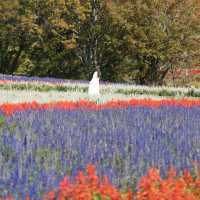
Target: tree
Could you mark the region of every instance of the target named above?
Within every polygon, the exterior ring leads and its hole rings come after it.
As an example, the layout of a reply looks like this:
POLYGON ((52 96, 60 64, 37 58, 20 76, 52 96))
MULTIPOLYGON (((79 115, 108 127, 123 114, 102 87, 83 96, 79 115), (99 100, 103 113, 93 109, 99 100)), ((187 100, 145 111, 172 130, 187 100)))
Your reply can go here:
POLYGON ((41 0, 32 0, 32 11, 36 17, 36 24, 40 27, 41 31, 41 35, 36 42, 32 47, 29 53, 29 57, 33 62, 34 66, 30 73, 33 75, 48 76, 60 77, 65 78, 72 77, 76 78, 77 71, 79 71, 78 67, 79 65, 76 57, 75 59, 76 40, 77 29, 84 18, 83 8, 78 0, 74 0, 66 1, 62 0, 58 0, 54 1, 50 0, 45 1, 41 0))
POLYGON ((33 11, 37 17, 37 24, 41 27, 42 33, 41 38, 32 49, 30 56, 31 60, 33 60, 35 66, 32 71, 34 75, 38 74, 43 75, 47 74, 53 76, 69 78, 73 77, 75 78, 90 79, 95 70, 101 74, 101 69, 103 72, 103 79, 115 80, 117 72, 115 65, 121 60, 119 53, 117 51, 117 26, 113 26, 111 17, 107 8, 106 1, 94 0, 90 0, 78 1, 74 0, 68 1, 59 0, 55 1, 37 1, 33 1, 33 11))
POLYGON ((116 43, 117 37, 117 26, 113 26, 112 18, 108 10, 107 1, 97 0, 88 0, 81 3, 86 9, 86 18, 79 28, 77 36, 77 55, 80 59, 82 65, 84 69, 84 74, 88 74, 87 79, 90 78, 94 70, 98 71, 99 76, 101 76, 101 71, 103 71, 102 79, 108 79, 112 80, 118 72, 112 69, 112 65, 118 63, 120 57, 117 52, 117 47, 116 43))
POLYGON ((119 81, 135 81, 140 84, 162 84, 164 78, 167 73, 176 66, 187 65, 191 62, 198 59, 200 52, 199 38, 200 22, 200 16, 196 0, 98 0, 13 0, 11 5, 10 0, 0 1, 0 73, 21 73, 40 76, 51 76, 63 78, 90 79, 94 71, 98 71, 102 80, 119 81))
POLYGON ((128 73, 131 69, 134 78, 138 84, 161 84, 165 76, 170 69, 175 66, 179 66, 183 63, 190 63, 193 57, 194 53, 199 51, 200 47, 199 43, 196 42, 196 38, 199 34, 200 29, 199 24, 198 6, 196 1, 182 0, 163 0, 165 1, 157 0, 137 0, 133 1, 118 1, 112 2, 112 6, 110 7, 115 23, 117 23, 124 27, 126 32, 126 37, 122 38, 127 45, 127 51, 121 53, 134 64, 128 69, 127 67, 128 73))
POLYGON ((20 0, 14 0, 11 5, 9 0, 1 1, 0 2, 0 52, 1 50, 0 57, 0 73, 14 73, 18 68, 20 64, 22 55, 26 52, 32 43, 34 39, 34 35, 36 34, 37 30, 36 26, 34 24, 34 17, 31 12, 29 8, 29 4, 24 1, 20 0))

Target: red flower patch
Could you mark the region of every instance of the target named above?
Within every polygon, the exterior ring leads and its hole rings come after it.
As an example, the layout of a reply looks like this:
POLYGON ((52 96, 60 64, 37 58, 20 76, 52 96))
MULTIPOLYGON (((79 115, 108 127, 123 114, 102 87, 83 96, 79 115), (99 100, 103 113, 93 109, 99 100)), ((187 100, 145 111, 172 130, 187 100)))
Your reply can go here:
POLYGON ((111 101, 101 104, 97 104, 97 103, 84 100, 82 100, 75 102, 67 101, 63 101, 47 103, 39 103, 35 102, 25 103, 15 103, 17 104, 9 103, 1 104, 0 106, 0 110, 6 115, 10 115, 15 112, 22 112, 22 111, 30 109, 35 110, 56 109, 91 109, 93 110, 106 109, 122 108, 140 106, 150 107, 171 106, 178 106, 187 107, 200 106, 200 100, 198 99, 194 100, 188 99, 179 99, 181 100, 171 99, 154 100, 152 99, 130 99, 132 100, 123 101, 121 100, 111 101))

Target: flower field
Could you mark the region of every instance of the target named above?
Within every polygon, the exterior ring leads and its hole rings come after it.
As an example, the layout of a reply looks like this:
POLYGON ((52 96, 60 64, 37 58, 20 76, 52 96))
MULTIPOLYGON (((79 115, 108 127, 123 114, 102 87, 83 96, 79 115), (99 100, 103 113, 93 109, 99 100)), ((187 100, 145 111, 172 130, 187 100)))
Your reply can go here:
POLYGON ((198 97, 199 90, 183 88, 151 88, 119 84, 101 83, 101 97, 97 99, 90 99, 87 94, 87 82, 68 81, 52 79, 28 78, 0 75, 0 90, 0 197, 10 199, 23 200, 28 196, 33 200, 48 199, 55 199, 58 186, 60 189, 59 200, 70 198, 81 200, 100 199, 99 195, 107 195, 113 200, 134 199, 138 200, 185 199, 191 200, 200 199, 200 176, 198 170, 194 166, 200 165, 200 101, 198 97), (175 174, 168 175, 170 166, 175 167, 179 178, 175 179, 175 174), (88 177, 81 173, 89 165, 88 177), (160 91, 167 91, 166 97, 161 95, 160 91), (164 190, 169 190, 166 195, 162 197, 164 190), (77 195, 84 192, 83 197, 77 195), (104 174, 108 177, 102 180, 104 174), (93 190, 88 193, 88 187, 93 190), (65 176, 70 177, 68 182, 65 176), (97 167, 95 172, 93 164, 97 167), (48 198, 43 196, 49 194, 48 198), (93 197, 89 196, 92 192, 93 197))

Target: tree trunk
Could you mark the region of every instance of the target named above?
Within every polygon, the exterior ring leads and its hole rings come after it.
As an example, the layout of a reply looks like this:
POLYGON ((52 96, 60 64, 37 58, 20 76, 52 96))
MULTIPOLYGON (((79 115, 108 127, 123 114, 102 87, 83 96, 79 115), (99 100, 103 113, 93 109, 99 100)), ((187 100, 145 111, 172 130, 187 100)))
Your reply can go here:
POLYGON ((20 57, 23 50, 23 48, 24 47, 20 46, 18 51, 12 61, 9 66, 10 72, 12 73, 17 69, 18 65, 19 57, 20 57))
MULTIPOLYGON (((98 60, 97 52, 98 50, 98 38, 96 34, 97 33, 93 33, 93 40, 92 38, 93 43, 92 48, 93 46, 92 55, 92 62, 95 69, 98 73, 98 77, 100 78, 101 76, 100 65, 99 67, 98 60)), ((92 21, 93 27, 95 27, 98 19, 98 15, 96 5, 97 7, 97 3, 96 1, 98 0, 92 0, 92 21)))

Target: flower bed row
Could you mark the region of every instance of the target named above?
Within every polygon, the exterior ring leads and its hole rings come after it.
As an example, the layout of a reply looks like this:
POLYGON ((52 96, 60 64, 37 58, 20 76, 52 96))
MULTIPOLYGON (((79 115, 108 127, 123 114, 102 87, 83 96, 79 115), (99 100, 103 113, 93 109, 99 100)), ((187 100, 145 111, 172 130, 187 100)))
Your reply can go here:
POLYGON ((95 102, 85 100, 75 101, 77 102, 69 101, 62 101, 46 103, 31 102, 23 103, 5 103, 0 105, 0 109, 4 114, 9 115, 15 112, 21 112, 25 110, 35 110, 56 109, 72 110, 77 109, 89 109, 93 110, 110 109, 125 108, 139 106, 144 107, 142 106, 150 107, 154 108, 164 106, 172 106, 189 107, 193 107, 200 106, 200 100, 184 99, 163 99, 159 100, 147 99, 132 99, 130 100, 124 101, 120 100, 116 101, 115 100, 100 104, 99 104, 95 102))
MULTIPOLYGON (((2 195, 13 194, 17 200, 25 198, 26 194, 30 194, 30 198, 36 200, 40 200, 42 194, 50 191, 58 185, 62 178, 66 174, 74 178, 79 170, 83 170, 88 163, 94 163, 97 167, 97 174, 101 177, 105 174, 107 174, 112 184, 119 188, 129 186, 136 185, 141 176, 144 176, 147 170, 153 166, 158 167, 163 178, 165 177, 168 167, 172 165, 176 167, 179 175, 181 171, 186 168, 192 170, 192 161, 195 160, 200 164, 200 136, 199 132, 200 128, 200 106, 185 107, 179 106, 170 106, 150 107, 149 104, 135 106, 131 106, 118 108, 116 104, 111 104, 110 108, 100 109, 87 109, 87 104, 82 102, 83 107, 78 107, 68 110, 66 104, 61 104, 59 109, 47 107, 44 109, 38 109, 39 103, 35 107, 29 108, 30 104, 21 105, 21 112, 14 112, 6 113, 11 115, 3 115, 4 119, 0 121, 0 190, 2 195)), ((8 111, 9 106, 3 108, 8 111)))
MULTIPOLYGON (((87 93, 89 81, 75 81, 55 79, 54 82, 45 81, 45 79, 39 79, 41 78, 36 79, 25 77, 21 79, 21 77, 17 77, 10 79, 11 78, 6 79, 7 75, 6 77, 1 79, 1 74, 0 77, 0 90, 28 90, 44 92, 50 91, 71 92, 75 91, 83 93, 87 93)), ((200 97, 200 90, 196 88, 184 88, 162 87, 154 87, 140 86, 128 84, 118 84, 101 82, 100 84, 101 94, 105 94, 112 93, 113 97, 115 94, 132 95, 143 95, 167 97, 200 97)))
POLYGON ((88 84, 81 84, 67 83, 59 84, 61 83, 56 84, 52 84, 47 82, 42 83, 40 82, 25 82, 7 81, 0 81, 0 89, 3 90, 28 90, 44 92, 53 91, 71 92, 72 91, 86 92, 88 89, 88 84))
MULTIPOLYGON (((168 171, 168 175, 164 180, 160 176, 159 170, 155 168, 150 169, 146 175, 140 179, 138 188, 128 188, 123 193, 118 190, 109 182, 109 178, 105 175, 102 180, 97 176, 95 166, 93 165, 87 165, 87 172, 86 176, 81 170, 78 174, 75 179, 75 183, 71 183, 69 177, 65 176, 63 180, 59 183, 59 188, 45 194, 42 199, 47 200, 64 200, 68 199, 73 200, 131 200, 200 200, 200 172, 196 163, 195 166, 195 178, 193 178, 191 174, 188 170, 184 170, 182 176, 178 177, 176 175, 176 171, 172 166, 168 171)), ((15 200, 12 196, 8 197, 2 200, 15 200)), ((28 195, 24 200, 31 200, 28 195)))
POLYGON ((27 82, 31 82, 29 81, 37 82, 41 82, 58 83, 85 83, 89 81, 72 80, 60 79, 48 77, 32 77, 20 76, 12 75, 0 74, 0 80, 6 81, 10 81, 27 82))

